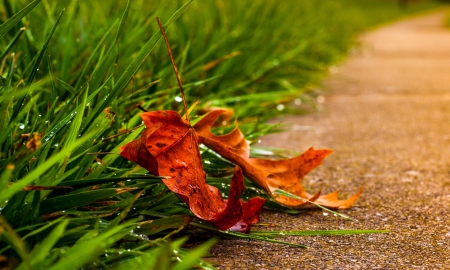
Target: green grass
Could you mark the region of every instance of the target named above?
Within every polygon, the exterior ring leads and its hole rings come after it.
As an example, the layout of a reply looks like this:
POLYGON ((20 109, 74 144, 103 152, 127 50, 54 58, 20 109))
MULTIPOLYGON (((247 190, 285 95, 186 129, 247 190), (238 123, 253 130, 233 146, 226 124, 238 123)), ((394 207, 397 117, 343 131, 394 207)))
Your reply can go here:
MULTIPOLYGON (((0 10, 0 253, 8 258, 10 266, 27 269, 108 268, 164 268, 187 269, 195 265, 204 268, 213 267, 200 259, 216 240, 210 240, 192 250, 182 248, 188 234, 252 239, 294 245, 276 239, 281 232, 255 232, 249 235, 220 231, 193 218, 188 208, 156 178, 118 155, 118 148, 139 136, 141 130, 136 103, 149 110, 164 109, 180 110, 182 106, 176 81, 154 16, 159 16, 164 24, 183 80, 189 104, 202 100, 192 115, 199 115, 205 108, 222 106, 233 107, 241 123, 240 127, 250 140, 284 128, 266 124, 266 120, 280 114, 300 111, 286 106, 277 106, 295 100, 313 105, 314 88, 327 73, 328 68, 344 58, 359 31, 413 12, 437 6, 437 2, 425 1, 411 5, 408 10, 399 10, 394 1, 362 0, 325 1, 308 0, 264 1, 237 0, 231 1, 156 1, 135 0, 131 1, 72 0, 56 1, 4 1, 0 10), (41 141, 33 147, 33 133, 40 133, 41 141), (50 190, 30 186, 57 187, 50 190)), ((201 148, 209 183, 228 193, 230 172, 233 165, 210 151, 201 148)), ((371 233, 380 231, 326 231, 322 232, 282 232, 294 235, 328 235, 352 233, 371 233)), ((266 192, 247 180, 244 199, 257 195, 267 197, 266 192)), ((270 202, 265 207, 291 213, 299 213, 270 202)), ((280 154, 259 151, 255 155, 280 154)))

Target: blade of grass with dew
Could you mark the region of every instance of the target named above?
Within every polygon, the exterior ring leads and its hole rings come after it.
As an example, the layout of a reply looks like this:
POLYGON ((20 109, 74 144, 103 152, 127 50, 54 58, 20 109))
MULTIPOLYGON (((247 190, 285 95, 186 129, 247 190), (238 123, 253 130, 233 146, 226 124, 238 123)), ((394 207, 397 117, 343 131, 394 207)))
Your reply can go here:
POLYGON ((73 95, 77 95, 77 93, 76 89, 72 87, 72 86, 65 82, 59 79, 57 79, 59 84, 60 85, 66 90, 70 92, 73 95))
POLYGON ((27 266, 36 267, 39 263, 43 261, 59 239, 63 234, 69 222, 68 220, 64 220, 59 223, 41 243, 36 245, 30 254, 28 261, 23 261, 21 265, 16 269, 27 269, 27 266))
POLYGON ((24 187, 32 183, 43 173, 48 169, 58 162, 70 152, 77 148, 80 145, 90 137, 86 136, 79 139, 73 143, 69 145, 62 151, 54 155, 45 162, 40 166, 38 166, 35 170, 30 172, 24 177, 13 184, 7 189, 2 191, 0 194, 0 203, 8 199, 12 196, 18 192, 24 187))
POLYGON ((74 208, 90 204, 103 199, 113 197, 121 193, 130 191, 130 189, 114 188, 103 188, 105 189, 90 190, 79 193, 59 196, 48 199, 42 202, 41 206, 41 210, 40 214, 42 215, 74 208))
POLYGON ((275 240, 268 237, 261 236, 257 235, 238 233, 240 232, 228 231, 222 231, 217 229, 217 228, 204 224, 197 222, 191 222, 191 225, 213 233, 220 236, 227 238, 245 239, 249 239, 262 241, 274 243, 291 246, 301 248, 306 248, 308 247, 304 245, 287 242, 275 240))
POLYGON ((17 228, 17 232, 29 230, 32 230, 22 238, 24 240, 32 236, 40 233, 46 230, 52 226, 58 223, 63 221, 64 217, 61 217, 54 220, 48 222, 35 224, 33 225, 25 226, 18 229, 17 228))
POLYGON ((86 74, 90 63, 91 63, 94 57, 97 53, 101 46, 114 28, 115 28, 117 23, 118 23, 118 20, 116 20, 109 28, 109 29, 105 31, 105 33, 102 37, 100 41, 99 41, 86 62, 84 67, 77 81, 77 83, 75 87, 73 88, 78 89, 79 89, 81 85, 82 80, 86 74))
POLYGON ((141 176, 129 176, 125 177, 97 178, 85 179, 66 181, 61 182, 59 185, 66 186, 74 186, 72 187, 79 186, 83 187, 86 186, 98 185, 100 184, 114 182, 119 182, 129 180, 138 180, 147 181, 150 183, 154 182, 155 183, 159 183, 163 177, 150 175, 143 175, 141 176))
POLYGON ((191 217, 183 215, 175 215, 170 217, 157 219, 138 223, 137 227, 134 231, 138 234, 150 235, 155 234, 167 229, 174 229, 179 228, 183 226, 189 225, 192 219, 191 217))
MULTIPOLYGON (((27 80, 26 85, 31 85, 35 77, 42 59, 50 41, 55 31, 64 12, 64 9, 60 14, 52 29, 45 42, 40 52, 37 57, 36 61, 34 63, 33 67, 31 68, 31 72, 27 80)), ((14 109, 14 111, 11 117, 11 121, 12 120, 16 117, 20 110, 25 100, 25 95, 22 99, 14 109)))
POLYGON ((110 222, 106 228, 106 229, 115 227, 115 226, 119 225, 119 223, 125 219, 136 201, 142 195, 143 191, 142 190, 139 192, 132 198, 131 199, 127 206, 122 210, 118 216, 111 221, 110 222))
POLYGON ((211 238, 200 245, 198 246, 194 249, 181 256, 181 261, 180 261, 173 266, 172 270, 176 270, 193 269, 200 261, 201 257, 203 257, 210 248, 216 243, 217 243, 217 239, 213 238, 211 238))
POLYGON ((35 102, 35 100, 31 100, 31 101, 27 103, 21 112, 19 113, 18 118, 12 121, 5 125, 0 134, 0 145, 2 145, 8 140, 12 140, 11 135, 18 125, 20 125, 19 119, 21 119, 25 117, 31 109, 35 102))
MULTIPOLYGON (((50 128, 42 138, 43 141, 48 141, 70 121, 73 119, 79 110, 83 109, 81 105, 82 104, 80 104, 65 117, 60 121, 59 122, 55 122, 54 126, 50 128)), ((87 104, 102 90, 105 85, 106 84, 103 84, 87 98, 86 103, 87 104)))
MULTIPOLYGON (((65 138, 64 144, 68 145, 72 143, 77 137, 81 136, 80 131, 81 126, 87 104, 87 99, 89 90, 88 86, 81 94, 81 102, 79 105, 79 110, 76 111, 73 120, 70 125, 68 132, 66 135, 66 140, 65 138)), ((92 134, 95 135, 94 131, 92 134)))
POLYGON ((82 244, 77 245, 66 250, 66 251, 56 263, 51 266, 48 270, 71 269, 76 269, 81 267, 103 252, 107 248, 114 244, 117 241, 127 234, 130 229, 130 225, 122 225, 110 229, 110 230, 103 232, 98 236, 82 244))

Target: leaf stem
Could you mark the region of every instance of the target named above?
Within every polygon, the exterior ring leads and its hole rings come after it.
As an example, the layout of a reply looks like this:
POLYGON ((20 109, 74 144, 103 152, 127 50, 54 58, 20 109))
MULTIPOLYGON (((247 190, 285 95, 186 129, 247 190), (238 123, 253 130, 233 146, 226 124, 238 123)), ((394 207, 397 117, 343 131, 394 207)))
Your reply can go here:
POLYGON ((178 83, 182 97, 184 109, 185 111, 186 119, 190 124, 189 114, 185 96, 184 91, 179 73, 175 63, 168 39, 163 26, 159 18, 160 17, 156 17, 160 30, 164 38, 168 51, 171 61, 173 67, 178 83))

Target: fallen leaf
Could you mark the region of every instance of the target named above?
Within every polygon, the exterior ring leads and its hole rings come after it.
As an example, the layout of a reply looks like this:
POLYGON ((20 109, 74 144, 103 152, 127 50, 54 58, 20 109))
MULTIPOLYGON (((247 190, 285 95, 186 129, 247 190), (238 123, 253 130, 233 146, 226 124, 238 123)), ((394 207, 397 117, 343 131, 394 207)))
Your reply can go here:
POLYGON ((234 109, 229 108, 215 107, 207 107, 205 108, 201 108, 196 112, 200 115, 205 115, 213 111, 219 110, 223 110, 223 113, 217 118, 212 127, 217 127, 229 125, 231 121, 232 117, 234 113, 234 109))
POLYGON ((246 175, 267 191, 271 193, 275 201, 282 205, 292 208, 302 208, 312 206, 309 203, 302 200, 274 194, 276 190, 281 189, 308 200, 329 208, 336 209, 345 209, 350 207, 358 198, 362 192, 362 188, 354 195, 345 200, 338 200, 338 191, 322 196, 320 191, 314 195, 307 193, 302 186, 302 181, 303 177, 316 167, 320 165, 323 159, 333 151, 329 150, 317 150, 310 148, 303 154, 294 158, 273 160, 268 159, 250 158, 250 146, 238 126, 228 134, 218 136, 211 132, 211 128, 222 113, 230 113, 226 109, 219 109, 210 112, 194 125, 194 128, 199 137, 201 143, 202 143, 222 156, 241 167, 246 175))
POLYGON ((239 198, 244 189, 244 177, 240 168, 236 167, 232 180, 228 200, 222 198, 218 189, 206 183, 206 175, 203 169, 198 144, 198 136, 187 120, 183 119, 176 111, 153 111, 140 114, 146 127, 140 138, 127 144, 120 149, 121 155, 145 168, 155 175, 167 177, 163 181, 168 188, 179 196, 196 216, 215 225, 218 229, 225 230, 231 228, 235 230, 248 233, 252 224, 258 221, 260 212, 265 201, 264 199, 257 197, 245 202, 239 198))

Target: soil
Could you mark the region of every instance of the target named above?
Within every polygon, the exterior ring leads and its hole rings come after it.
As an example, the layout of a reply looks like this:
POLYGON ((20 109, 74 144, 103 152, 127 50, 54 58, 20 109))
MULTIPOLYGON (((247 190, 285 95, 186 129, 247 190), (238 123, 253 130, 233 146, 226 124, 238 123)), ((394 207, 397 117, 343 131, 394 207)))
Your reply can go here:
POLYGON ((287 237, 282 240, 308 245, 308 250, 257 241, 223 240, 212 249, 213 260, 219 263, 219 269, 450 269, 450 36, 450 31, 443 26, 446 10, 390 24, 362 35, 360 48, 356 49, 345 63, 330 70, 330 77, 323 83, 323 88, 327 94, 318 98, 322 111, 304 116, 289 116, 281 120, 299 126, 314 126, 314 131, 294 131, 263 137, 263 144, 303 152, 311 146, 318 148, 329 148, 335 150, 321 166, 304 179, 304 184, 310 192, 318 191, 321 187, 326 194, 339 188, 343 199, 354 193, 364 183, 364 192, 352 209, 341 211, 355 220, 349 221, 318 211, 311 211, 298 215, 267 211, 263 212, 261 222, 277 225, 267 229, 276 230, 356 229, 388 229, 390 233, 342 236, 287 237))

